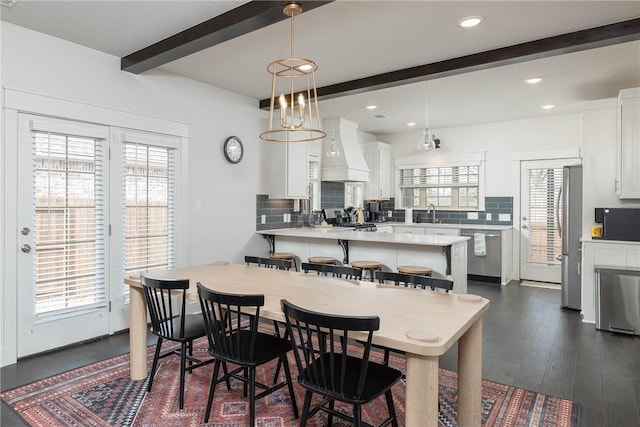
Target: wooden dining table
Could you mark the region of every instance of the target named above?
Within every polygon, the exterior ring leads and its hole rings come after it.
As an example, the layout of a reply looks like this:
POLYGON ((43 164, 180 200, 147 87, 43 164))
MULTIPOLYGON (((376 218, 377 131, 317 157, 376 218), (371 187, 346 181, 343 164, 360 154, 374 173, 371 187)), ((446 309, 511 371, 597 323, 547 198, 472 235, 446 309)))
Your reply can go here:
MULTIPOLYGON (((318 312, 343 315, 376 315, 380 317, 380 329, 374 334, 374 344, 405 352, 406 366, 405 426, 410 427, 437 427, 438 420, 439 357, 458 342, 458 426, 479 427, 481 423, 482 326, 483 315, 489 308, 489 300, 474 295, 459 295, 315 275, 234 264, 209 264, 198 266, 153 272, 152 277, 190 280, 189 296, 197 298, 197 282, 217 291, 242 294, 265 294, 265 303, 260 315, 269 320, 284 321, 280 300, 285 299, 296 305, 318 312)), ((144 293, 138 278, 127 279, 130 288, 130 375, 132 380, 141 380, 147 377, 147 320, 144 293)))

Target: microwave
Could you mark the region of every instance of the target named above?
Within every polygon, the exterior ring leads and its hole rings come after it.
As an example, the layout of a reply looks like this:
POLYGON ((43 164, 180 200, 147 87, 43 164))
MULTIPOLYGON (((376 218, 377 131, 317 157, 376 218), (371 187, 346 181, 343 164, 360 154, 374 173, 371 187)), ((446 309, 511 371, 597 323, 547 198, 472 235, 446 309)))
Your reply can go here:
POLYGON ((603 225, 602 239, 607 240, 630 241, 636 241, 640 242, 640 208, 595 208, 595 222, 603 225))

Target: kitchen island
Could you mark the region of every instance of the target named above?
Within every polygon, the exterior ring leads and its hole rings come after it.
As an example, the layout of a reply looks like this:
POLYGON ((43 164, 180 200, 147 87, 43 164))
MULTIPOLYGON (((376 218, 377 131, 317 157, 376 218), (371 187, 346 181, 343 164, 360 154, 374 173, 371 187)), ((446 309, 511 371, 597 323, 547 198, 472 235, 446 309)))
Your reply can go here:
POLYGON ((453 293, 463 294, 467 292, 467 237, 397 233, 384 233, 339 229, 289 228, 257 231, 268 241, 270 252, 291 252, 302 262, 306 262, 309 256, 330 256, 339 259, 345 264, 357 260, 368 260, 380 262, 384 271, 396 271, 399 265, 419 265, 433 268, 433 277, 446 278, 454 282, 453 293))

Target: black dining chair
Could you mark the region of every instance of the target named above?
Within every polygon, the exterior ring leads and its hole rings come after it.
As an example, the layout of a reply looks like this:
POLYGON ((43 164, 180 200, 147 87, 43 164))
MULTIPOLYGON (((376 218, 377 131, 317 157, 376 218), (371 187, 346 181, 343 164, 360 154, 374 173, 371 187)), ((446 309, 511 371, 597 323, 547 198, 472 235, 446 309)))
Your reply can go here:
POLYGON ((379 426, 391 425, 398 427, 391 389, 401 378, 401 372, 392 368, 369 360, 373 333, 379 329, 380 318, 376 316, 357 317, 333 315, 315 312, 296 306, 285 300, 281 300, 281 307, 285 315, 287 329, 294 352, 298 373, 298 382, 305 390, 305 398, 299 426, 306 425, 307 420, 319 411, 328 413, 328 426, 332 425, 332 417, 336 416, 351 422, 358 427, 363 425, 361 411, 361 407, 384 394, 388 408, 389 416, 379 426), (353 416, 334 410, 335 400, 353 405, 353 416), (351 337, 360 335, 367 333, 363 349, 349 344, 351 337), (321 395, 322 400, 311 408, 312 397, 314 393, 321 395))
POLYGON ((280 270, 289 270, 292 266, 291 260, 283 259, 267 258, 252 256, 245 256, 245 263, 248 265, 254 264, 258 266, 258 267, 279 269, 280 270))
POLYGON ((356 280, 362 280, 362 269, 353 267, 329 264, 302 263, 302 269, 306 274, 310 271, 315 271, 319 275, 329 276, 342 278, 356 280))
MULTIPOLYGON (((441 290, 448 293, 453 289, 453 281, 435 278, 428 276, 407 274, 403 273, 377 271, 375 276, 379 283, 384 284, 388 282, 396 286, 410 288, 422 289, 441 290)), ((374 346, 384 351, 383 360, 383 364, 388 364, 391 350, 389 348, 381 346, 374 346)), ((393 350, 395 353, 405 354, 402 352, 397 350, 393 350)))
POLYGON ((436 290, 442 290, 449 293, 453 288, 453 281, 445 279, 434 278, 429 276, 390 272, 377 271, 375 274, 376 279, 381 283, 385 283, 390 282, 396 286, 436 290))
POLYGON ((151 391, 159 359, 175 354, 180 356, 179 408, 183 409, 184 397, 185 373, 204 365, 213 362, 213 359, 201 360, 193 356, 193 341, 206 335, 205 326, 201 314, 186 314, 186 291, 189 287, 189 279, 172 280, 168 279, 155 279, 142 272, 141 280, 151 323, 151 332, 158 337, 147 388, 147 392, 151 391), (161 353, 162 344, 164 340, 174 341, 180 343, 180 350, 171 350, 161 353))
POLYGON ((288 386, 294 417, 298 419, 298 411, 287 357, 287 353, 292 349, 289 341, 274 335, 258 332, 260 309, 264 304, 264 295, 245 295, 216 292, 198 283, 197 287, 207 335, 209 343, 209 352, 215 360, 204 422, 208 423, 216 386, 221 382, 234 378, 243 382, 245 397, 248 389, 250 414, 250 426, 255 426, 255 408, 256 400, 269 395, 282 387, 288 386), (283 364, 286 380, 271 386, 265 385, 256 380, 256 367, 277 359, 283 364), (239 367, 218 378, 221 363, 230 363, 239 367), (264 390, 256 395, 256 387, 264 390), (241 327, 248 320, 248 328, 241 327))

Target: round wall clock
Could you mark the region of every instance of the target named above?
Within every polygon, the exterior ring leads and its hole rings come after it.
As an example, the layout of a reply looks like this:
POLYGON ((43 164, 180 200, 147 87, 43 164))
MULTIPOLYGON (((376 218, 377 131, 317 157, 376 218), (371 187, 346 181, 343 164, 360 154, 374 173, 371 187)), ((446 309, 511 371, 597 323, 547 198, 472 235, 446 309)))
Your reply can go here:
POLYGON ((224 155, 227 161, 231 163, 237 164, 242 160, 243 154, 243 146, 241 140, 235 136, 231 136, 225 140, 223 148, 224 155))

